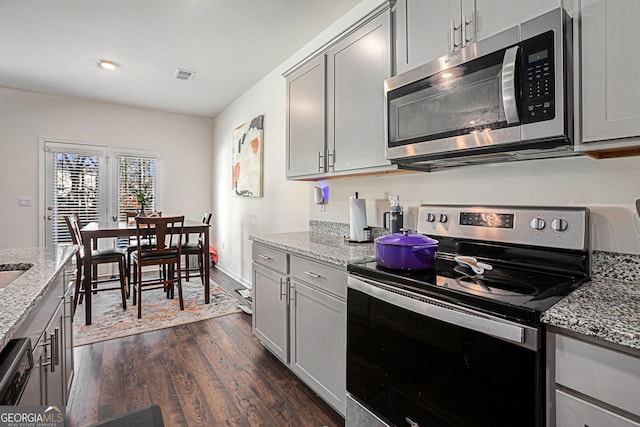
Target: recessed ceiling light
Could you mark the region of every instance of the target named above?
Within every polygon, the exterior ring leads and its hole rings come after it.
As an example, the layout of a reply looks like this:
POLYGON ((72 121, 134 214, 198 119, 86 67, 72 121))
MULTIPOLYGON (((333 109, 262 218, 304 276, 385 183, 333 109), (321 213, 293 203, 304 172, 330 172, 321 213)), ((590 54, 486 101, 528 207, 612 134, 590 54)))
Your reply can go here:
POLYGON ((112 71, 113 70, 117 69, 119 66, 120 65, 116 63, 111 61, 105 60, 99 60, 98 63, 99 66, 104 69, 112 71))

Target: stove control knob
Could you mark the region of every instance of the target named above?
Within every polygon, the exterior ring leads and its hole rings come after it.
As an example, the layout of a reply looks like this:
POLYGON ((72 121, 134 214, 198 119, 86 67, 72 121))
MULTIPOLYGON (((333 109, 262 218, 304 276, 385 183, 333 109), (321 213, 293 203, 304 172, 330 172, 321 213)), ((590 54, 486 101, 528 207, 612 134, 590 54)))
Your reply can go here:
POLYGON ((558 232, 562 232, 567 230, 568 226, 568 221, 564 219, 560 218, 554 218, 551 223, 551 225, 552 229, 558 232))
POLYGON ((434 222, 435 220, 435 215, 432 213, 427 213, 426 216, 426 221, 429 222, 434 222))
POLYGON ((442 213, 438 215, 438 221, 441 223, 446 223, 448 220, 448 218, 446 214, 442 213))
POLYGON ((542 218, 536 217, 531 220, 530 225, 532 229, 537 230, 542 230, 545 228, 546 224, 545 220, 542 218))

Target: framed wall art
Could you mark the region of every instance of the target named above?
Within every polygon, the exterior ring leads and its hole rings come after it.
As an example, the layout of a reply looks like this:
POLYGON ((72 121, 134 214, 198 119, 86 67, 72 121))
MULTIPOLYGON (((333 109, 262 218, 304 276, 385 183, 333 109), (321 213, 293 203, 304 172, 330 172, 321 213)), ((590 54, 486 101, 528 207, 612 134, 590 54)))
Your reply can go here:
POLYGON ((246 197, 262 197, 263 193, 263 133, 264 115, 261 115, 248 122, 236 127, 233 133, 232 178, 232 189, 237 196, 246 197))

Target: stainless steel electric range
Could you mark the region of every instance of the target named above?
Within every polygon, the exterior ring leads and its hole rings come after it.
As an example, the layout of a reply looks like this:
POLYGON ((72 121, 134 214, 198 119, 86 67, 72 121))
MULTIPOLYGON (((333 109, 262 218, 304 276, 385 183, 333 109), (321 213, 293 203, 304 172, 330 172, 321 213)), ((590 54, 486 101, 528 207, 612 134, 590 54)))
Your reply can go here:
POLYGON ((437 259, 434 268, 422 271, 391 270, 380 267, 374 261, 349 264, 347 307, 347 426, 520 426, 545 426, 545 354, 544 327, 539 321, 541 313, 589 279, 588 210, 584 208, 422 205, 419 210, 418 232, 439 240, 437 259), (471 257, 485 267, 476 271, 453 258, 462 256, 471 257))

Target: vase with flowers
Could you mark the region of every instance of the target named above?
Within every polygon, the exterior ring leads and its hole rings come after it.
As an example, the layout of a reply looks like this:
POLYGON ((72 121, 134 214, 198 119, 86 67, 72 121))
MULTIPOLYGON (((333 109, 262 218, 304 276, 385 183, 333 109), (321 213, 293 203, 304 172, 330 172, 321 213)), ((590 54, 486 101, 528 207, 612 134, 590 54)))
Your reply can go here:
POLYGON ((139 207, 139 216, 146 216, 145 207, 149 205, 153 197, 149 193, 145 187, 144 189, 140 189, 135 192, 135 194, 139 207))

